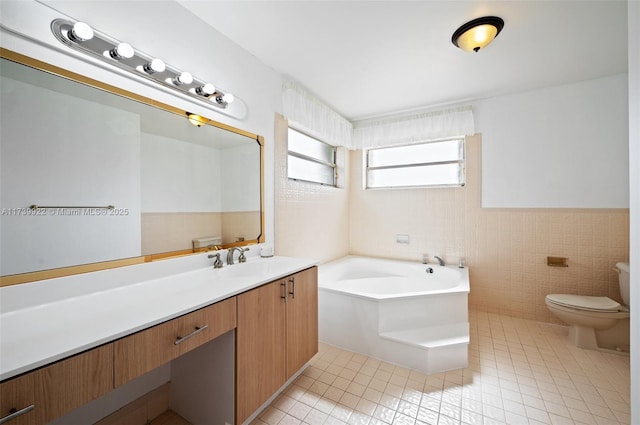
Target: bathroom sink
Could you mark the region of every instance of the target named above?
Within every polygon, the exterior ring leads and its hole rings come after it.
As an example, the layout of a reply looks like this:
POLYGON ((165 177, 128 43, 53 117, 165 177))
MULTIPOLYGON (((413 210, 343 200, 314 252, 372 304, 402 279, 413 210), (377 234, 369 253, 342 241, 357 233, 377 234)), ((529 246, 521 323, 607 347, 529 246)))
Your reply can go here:
MULTIPOLYGON (((261 258, 249 260, 244 263, 236 263, 232 265, 226 265, 221 269, 218 270, 221 277, 247 277, 251 276, 259 278, 261 276, 280 274, 280 269, 286 269, 286 261, 278 257, 272 257, 270 258, 261 258)), ((281 271, 286 272, 286 270, 281 271)))

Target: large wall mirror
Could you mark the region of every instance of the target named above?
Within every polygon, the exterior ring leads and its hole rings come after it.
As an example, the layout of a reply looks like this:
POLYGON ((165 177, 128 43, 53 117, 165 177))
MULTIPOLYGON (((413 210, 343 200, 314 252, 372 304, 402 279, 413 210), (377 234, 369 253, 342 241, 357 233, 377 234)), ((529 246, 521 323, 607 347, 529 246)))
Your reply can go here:
POLYGON ((17 54, 3 50, 0 65, 1 76, 0 185, 0 276, 7 277, 49 270, 130 259, 139 262, 206 249, 263 242, 262 170, 263 152, 261 137, 205 119, 196 126, 188 118, 186 112, 106 85, 17 54))

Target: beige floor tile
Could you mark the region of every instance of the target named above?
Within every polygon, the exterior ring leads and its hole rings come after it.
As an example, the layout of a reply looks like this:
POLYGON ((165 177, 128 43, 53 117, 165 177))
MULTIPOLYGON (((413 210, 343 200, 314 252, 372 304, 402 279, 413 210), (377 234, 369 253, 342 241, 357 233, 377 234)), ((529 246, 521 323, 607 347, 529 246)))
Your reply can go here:
POLYGON ((302 421, 311 410, 312 408, 309 406, 305 404, 298 401, 298 402, 291 407, 287 413, 291 416, 302 421))
POLYGON ((377 403, 371 401, 363 398, 358 403, 355 408, 356 411, 363 413, 369 416, 372 416, 377 406, 378 406, 377 403))
POLYGON ((320 351, 301 375, 256 418, 253 425, 479 425, 628 425, 630 420, 630 381, 628 357, 577 348, 567 341, 567 327, 471 310, 470 317, 469 363, 468 368, 430 375, 320 343, 320 351))
POLYGON ((320 425, 324 424, 324 423, 328 417, 329 416, 325 413, 315 409, 312 409, 310 413, 304 418, 304 423, 311 425, 320 425))
POLYGON ((373 417, 358 411, 355 411, 350 417, 348 421, 346 422, 350 425, 368 425, 373 417))

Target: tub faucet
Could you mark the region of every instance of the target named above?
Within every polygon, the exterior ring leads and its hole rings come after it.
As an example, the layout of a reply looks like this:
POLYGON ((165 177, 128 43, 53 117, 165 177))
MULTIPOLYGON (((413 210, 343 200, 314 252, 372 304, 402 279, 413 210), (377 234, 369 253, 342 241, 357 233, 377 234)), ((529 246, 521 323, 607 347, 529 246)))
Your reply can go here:
POLYGON ((438 260, 440 266, 445 266, 445 263, 443 259, 438 256, 434 256, 434 258, 438 260))
POLYGON ((228 249, 227 258, 227 264, 229 265, 233 265, 234 263, 233 257, 236 250, 240 252, 240 256, 238 258, 238 263, 242 263, 246 262, 246 258, 244 254, 244 252, 248 251, 250 249, 248 248, 233 247, 228 249))

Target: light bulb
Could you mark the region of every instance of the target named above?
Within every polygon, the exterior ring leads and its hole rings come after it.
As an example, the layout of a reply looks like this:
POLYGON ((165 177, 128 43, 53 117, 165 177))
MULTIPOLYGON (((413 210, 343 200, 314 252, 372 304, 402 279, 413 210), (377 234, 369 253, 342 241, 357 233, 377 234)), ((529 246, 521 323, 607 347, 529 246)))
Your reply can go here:
POLYGON ((155 73, 156 72, 163 72, 166 68, 165 64, 161 59, 155 58, 150 62, 144 65, 143 68, 146 73, 151 74, 155 73))
POLYGON ((208 83, 207 83, 202 86, 196 88, 196 93, 200 95, 207 96, 209 96, 215 93, 215 88, 212 84, 208 83))
POLYGON ((94 32, 91 27, 87 24, 83 22, 76 22, 68 33, 68 38, 73 41, 80 42, 86 41, 92 39, 94 35, 94 32))
POLYGON ((119 43, 116 48, 110 50, 109 53, 110 56, 115 59, 126 58, 130 58, 134 56, 134 50, 132 46, 127 43, 119 43))
POLYGON ((235 98, 233 94, 231 93, 227 93, 222 96, 222 101, 228 104, 232 103, 233 102, 235 98))
POLYGON ((174 85, 190 84, 193 82, 193 78, 191 74, 188 72, 182 72, 180 75, 176 76, 173 80, 174 85))

